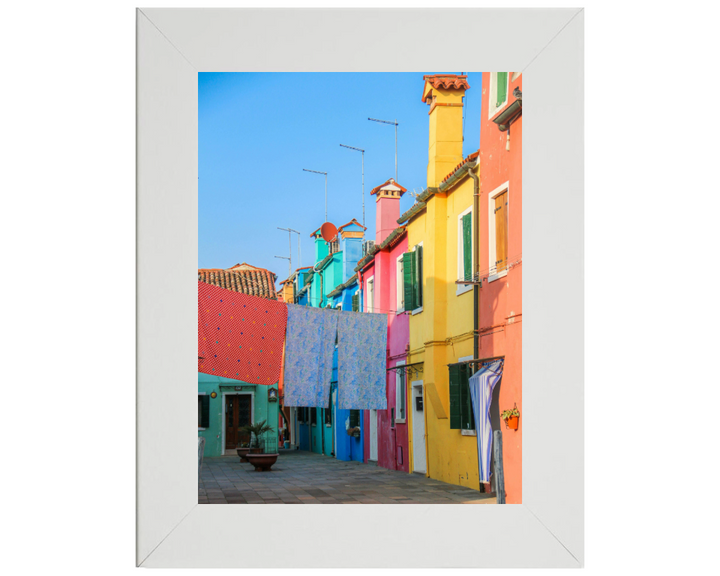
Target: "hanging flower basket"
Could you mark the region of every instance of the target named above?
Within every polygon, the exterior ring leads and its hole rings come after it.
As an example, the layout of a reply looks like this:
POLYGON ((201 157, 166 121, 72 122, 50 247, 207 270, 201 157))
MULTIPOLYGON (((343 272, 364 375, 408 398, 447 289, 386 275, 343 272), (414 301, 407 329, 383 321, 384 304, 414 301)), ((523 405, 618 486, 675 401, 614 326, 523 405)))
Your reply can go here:
POLYGON ((518 430, 519 422, 519 412, 516 403, 513 408, 508 410, 503 411, 500 416, 505 423, 507 428, 513 430, 518 430))

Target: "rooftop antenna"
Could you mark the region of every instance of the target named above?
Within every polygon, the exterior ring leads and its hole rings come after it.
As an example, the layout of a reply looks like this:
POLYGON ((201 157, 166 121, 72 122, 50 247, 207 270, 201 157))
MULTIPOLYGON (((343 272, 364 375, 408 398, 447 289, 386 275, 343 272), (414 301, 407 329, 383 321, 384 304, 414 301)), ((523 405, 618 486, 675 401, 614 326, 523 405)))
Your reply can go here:
POLYGON ((291 257, 275 256, 274 257, 276 258, 289 260, 289 272, 288 276, 289 278, 292 272, 292 268, 291 257))
POLYGON ((364 154, 365 150, 358 148, 342 144, 339 146, 344 147, 353 150, 362 152, 362 201, 363 215, 362 220, 363 228, 365 225, 365 213, 364 190, 364 154))
POLYGON ((392 121, 388 121, 379 119, 372 118, 368 118, 368 120, 391 125, 395 125, 395 181, 397 184, 398 180, 397 155, 397 130, 398 124, 397 120, 392 121))
POLYGON ((276 227, 281 230, 288 231, 289 235, 290 252, 291 254, 291 233, 295 233, 298 234, 298 256, 299 266, 302 267, 301 250, 301 243, 300 232, 293 229, 276 227))
POLYGON ((318 171, 306 169, 303 168, 303 171, 319 174, 321 174, 325 176, 325 219, 326 223, 328 221, 327 216, 327 172, 318 171))

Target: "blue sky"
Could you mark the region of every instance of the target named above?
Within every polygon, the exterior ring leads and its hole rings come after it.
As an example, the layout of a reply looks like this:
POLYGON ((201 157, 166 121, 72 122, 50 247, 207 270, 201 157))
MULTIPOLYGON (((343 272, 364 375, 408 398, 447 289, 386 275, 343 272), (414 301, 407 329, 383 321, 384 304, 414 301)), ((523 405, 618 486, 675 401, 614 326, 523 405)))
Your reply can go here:
MULTIPOLYGON (((354 218, 362 222, 361 153, 338 146, 344 144, 365 149, 365 188, 366 238, 375 238, 375 202, 368 192, 395 174, 394 126, 368 121, 368 117, 398 121, 398 181, 409 190, 419 192, 426 184, 429 107, 421 101, 424 73, 199 73, 198 78, 199 100, 199 268, 226 268, 243 261, 276 272, 279 282, 287 277, 289 263, 273 256, 288 256, 288 233, 276 228, 292 228, 301 232, 302 263, 298 261, 297 234, 292 234, 293 269, 313 264, 313 246, 309 235, 324 222, 324 176, 303 172, 303 168, 328 172, 328 220, 338 227, 354 218)), ((481 73, 468 73, 470 88, 466 94, 464 156, 479 148, 481 73)), ((414 203, 409 192, 401 200, 401 213, 414 203)))

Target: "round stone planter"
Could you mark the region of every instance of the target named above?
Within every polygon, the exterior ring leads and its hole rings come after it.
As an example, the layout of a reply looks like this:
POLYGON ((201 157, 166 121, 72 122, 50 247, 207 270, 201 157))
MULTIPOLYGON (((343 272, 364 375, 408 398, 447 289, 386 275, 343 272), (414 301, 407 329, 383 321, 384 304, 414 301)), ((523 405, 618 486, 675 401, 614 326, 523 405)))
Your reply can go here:
POLYGON ((241 462, 248 462, 246 455, 250 452, 250 448, 237 448, 237 453, 240 458, 241 462))
POLYGON ((255 454, 251 453, 246 455, 247 460, 255 467, 255 471, 270 471, 273 464, 275 464, 278 458, 279 454, 255 454))

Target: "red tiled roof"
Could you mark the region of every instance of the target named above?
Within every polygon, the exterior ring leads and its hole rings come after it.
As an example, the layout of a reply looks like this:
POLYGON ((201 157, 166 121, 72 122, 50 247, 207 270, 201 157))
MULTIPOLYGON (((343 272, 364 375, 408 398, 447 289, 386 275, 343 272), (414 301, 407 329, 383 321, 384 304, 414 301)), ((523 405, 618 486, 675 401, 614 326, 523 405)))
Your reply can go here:
POLYGON ((438 74, 434 75, 426 75, 422 78, 429 83, 433 87, 437 89, 469 89, 470 87, 467 79, 467 75, 445 74, 438 74))
POLYGON ((277 296, 275 285, 276 275, 271 271, 242 263, 228 269, 198 269, 198 280, 216 286, 233 291, 259 297, 276 300, 277 296))
POLYGON ((408 190, 396 182, 395 182, 393 178, 387 179, 387 181, 371 190, 370 195, 374 195, 384 187, 391 184, 398 187, 401 191, 401 196, 408 190))
POLYGON ((479 150, 472 153, 465 158, 454 168, 450 171, 442 181, 443 182, 447 181, 451 177, 465 164, 470 161, 476 159, 479 153, 479 150))
POLYGON ((353 218, 351 221, 341 226, 336 230, 340 231, 344 230, 342 229, 352 224, 354 224, 362 228, 364 229, 362 230, 367 230, 367 228, 361 224, 355 219, 353 218))

